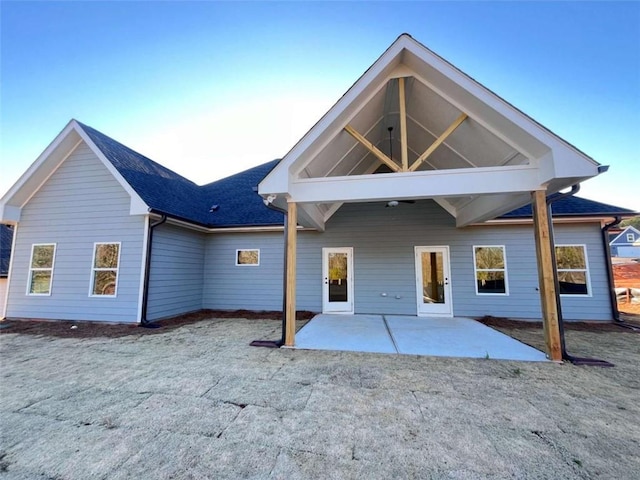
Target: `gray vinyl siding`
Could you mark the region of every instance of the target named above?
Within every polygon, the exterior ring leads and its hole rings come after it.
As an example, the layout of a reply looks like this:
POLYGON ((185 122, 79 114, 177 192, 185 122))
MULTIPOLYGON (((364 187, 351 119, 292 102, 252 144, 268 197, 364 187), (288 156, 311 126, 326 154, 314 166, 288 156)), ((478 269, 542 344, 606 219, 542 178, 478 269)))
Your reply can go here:
POLYGON ((137 322, 138 304, 144 233, 144 217, 129 215, 130 197, 90 149, 82 142, 35 194, 22 209, 21 220, 17 229, 7 310, 7 317, 124 322, 137 322), (117 297, 89 297, 94 242, 121 242, 117 297), (31 246, 35 243, 56 243, 55 262, 50 296, 28 296, 27 291, 31 246))
POLYGON ((201 309, 203 304, 202 300, 205 247, 205 235, 201 233, 174 226, 163 224, 154 229, 149 284, 149 294, 147 318, 151 320, 168 317, 201 309))
MULTIPOLYGON (((414 246, 448 246, 450 251, 453 315, 478 317, 486 315, 538 319, 541 315, 533 231, 531 226, 492 226, 457 228, 452 217, 433 201, 421 201, 414 204, 401 204, 394 208, 385 208, 383 202, 366 204, 345 204, 327 223, 325 232, 300 232, 298 236, 297 275, 297 309, 318 312, 322 310, 322 247, 354 247, 355 313, 409 314, 415 315, 417 311, 414 246), (476 295, 473 256, 473 245, 504 245, 506 249, 509 292, 508 296, 476 295)), ((207 239, 204 303, 207 308, 282 309, 282 234, 256 234, 213 235, 207 239), (261 267, 234 267, 235 248, 261 248, 261 267)), ((562 297, 565 319, 611 320, 604 256, 599 224, 578 224, 556 226, 557 244, 586 244, 589 264, 591 297, 562 297)))
POLYGON ((283 233, 234 233, 212 234, 207 237, 206 244, 203 302, 204 308, 230 310, 244 309, 251 310, 282 310, 283 256, 283 233), (256 266, 236 266, 236 249, 260 249, 260 264, 256 266))

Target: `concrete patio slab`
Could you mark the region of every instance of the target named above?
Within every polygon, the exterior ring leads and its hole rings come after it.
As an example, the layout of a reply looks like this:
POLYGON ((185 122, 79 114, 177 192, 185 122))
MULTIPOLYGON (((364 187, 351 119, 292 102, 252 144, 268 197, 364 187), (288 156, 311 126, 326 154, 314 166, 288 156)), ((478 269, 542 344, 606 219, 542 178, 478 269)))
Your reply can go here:
POLYGON ((484 358, 529 361, 545 361, 546 357, 544 353, 480 323, 469 318, 456 317, 452 318, 433 318, 406 316, 386 316, 385 318, 398 349, 398 353, 452 357, 475 358, 484 358))
POLYGON ((296 348, 302 349, 347 351, 377 353, 397 353, 396 349, 386 327, 383 317, 379 315, 349 315, 321 314, 316 316, 296 334, 296 348))
POLYGON ((480 323, 468 318, 440 318, 388 315, 344 315, 320 314, 315 317, 296 334, 296 349, 327 350, 438 356, 468 358, 483 358, 526 361, 547 361, 544 353, 480 323))

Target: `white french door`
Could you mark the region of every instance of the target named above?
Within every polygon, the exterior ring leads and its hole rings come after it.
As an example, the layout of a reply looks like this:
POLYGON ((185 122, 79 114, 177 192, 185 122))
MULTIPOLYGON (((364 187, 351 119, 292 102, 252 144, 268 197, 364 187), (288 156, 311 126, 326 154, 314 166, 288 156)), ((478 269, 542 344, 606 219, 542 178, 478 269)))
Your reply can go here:
POLYGON ((323 313, 338 313, 351 314, 354 312, 353 285, 353 248, 349 247, 341 247, 339 248, 323 248, 323 313))
POLYGON ((452 305, 449 258, 449 248, 445 246, 416 246, 415 251, 417 311, 418 316, 452 316, 453 312, 452 305))

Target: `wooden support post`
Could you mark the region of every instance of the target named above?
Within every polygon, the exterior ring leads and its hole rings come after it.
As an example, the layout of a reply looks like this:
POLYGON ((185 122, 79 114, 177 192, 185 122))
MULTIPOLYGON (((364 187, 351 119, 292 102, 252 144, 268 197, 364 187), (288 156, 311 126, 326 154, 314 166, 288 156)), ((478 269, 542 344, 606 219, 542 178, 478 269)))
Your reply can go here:
POLYGON ((407 134, 406 111, 405 84, 405 80, 402 76, 399 80, 399 100, 400 124, 401 146, 401 151, 402 171, 404 172, 408 171, 408 145, 407 134))
POLYGON ((288 203, 287 226, 286 291, 285 333, 285 346, 293 347, 295 343, 296 321, 296 274, 297 232, 297 204, 293 202, 288 203))
POLYGON ((532 204, 539 285, 543 318, 544 335, 549 359, 555 361, 562 361, 562 356, 558 311, 556 301, 556 290, 554 276, 555 266, 552 261, 552 244, 550 234, 545 191, 538 191, 532 192, 532 204))

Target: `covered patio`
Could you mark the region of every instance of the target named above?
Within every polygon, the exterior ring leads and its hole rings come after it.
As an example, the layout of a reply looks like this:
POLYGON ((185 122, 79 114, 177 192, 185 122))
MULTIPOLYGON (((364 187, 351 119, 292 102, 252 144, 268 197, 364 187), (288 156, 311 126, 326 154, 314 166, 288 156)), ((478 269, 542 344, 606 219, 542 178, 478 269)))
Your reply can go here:
MULTIPOLYGON (((454 219, 457 229, 480 224, 531 202, 533 209, 533 234, 535 239, 540 298, 548 355, 553 361, 562 359, 554 280, 553 241, 546 200, 550 195, 602 173, 599 164, 472 79, 406 34, 400 36, 308 133, 294 147, 259 185, 258 190, 266 204, 286 213, 286 257, 285 264, 286 346, 300 345, 295 333, 297 230, 303 228, 324 232, 331 217, 347 203, 385 202, 389 207, 430 198, 454 219)), ((418 306, 417 315, 438 316, 444 312, 422 312, 418 306)), ((441 284, 446 287, 451 283, 444 277, 441 284)))
POLYGON ((329 350, 395 354, 400 354, 527 361, 547 361, 544 353, 480 323, 469 318, 455 317, 425 317, 394 315, 341 315, 319 314, 297 332, 295 348, 311 350, 329 350))

